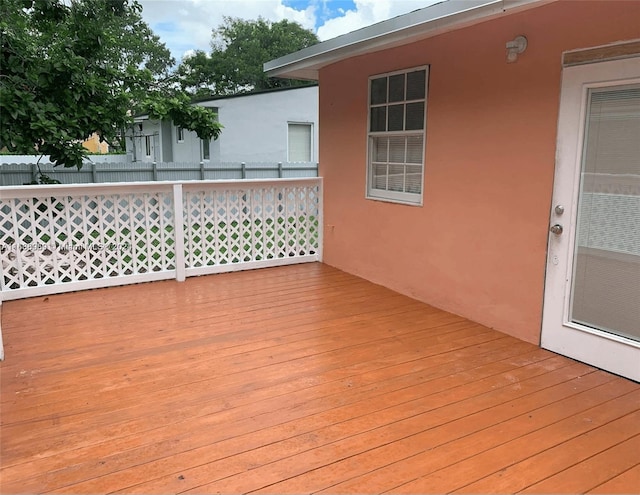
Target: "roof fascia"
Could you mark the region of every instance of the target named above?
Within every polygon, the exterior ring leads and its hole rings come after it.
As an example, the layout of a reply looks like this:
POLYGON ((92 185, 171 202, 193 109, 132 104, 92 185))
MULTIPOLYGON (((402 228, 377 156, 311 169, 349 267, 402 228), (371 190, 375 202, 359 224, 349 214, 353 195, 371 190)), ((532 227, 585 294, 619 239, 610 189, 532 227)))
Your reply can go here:
POLYGON ((296 86, 272 88, 235 94, 203 97, 194 98, 191 103, 199 105, 205 103, 231 99, 265 95, 281 92, 299 90, 311 88, 317 88, 317 84, 308 84, 296 86))

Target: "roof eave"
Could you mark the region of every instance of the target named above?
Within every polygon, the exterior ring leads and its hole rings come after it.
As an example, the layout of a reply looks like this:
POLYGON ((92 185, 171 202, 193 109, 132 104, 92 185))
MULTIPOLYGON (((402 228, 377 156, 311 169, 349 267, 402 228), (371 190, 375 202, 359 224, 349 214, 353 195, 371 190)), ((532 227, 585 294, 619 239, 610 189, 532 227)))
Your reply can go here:
POLYGON ((278 77, 309 80, 318 80, 319 70, 325 66, 350 57, 404 45, 484 21, 494 17, 555 1, 550 0, 457 0, 443 2, 354 31, 268 62, 264 64, 264 70, 270 77, 278 77))

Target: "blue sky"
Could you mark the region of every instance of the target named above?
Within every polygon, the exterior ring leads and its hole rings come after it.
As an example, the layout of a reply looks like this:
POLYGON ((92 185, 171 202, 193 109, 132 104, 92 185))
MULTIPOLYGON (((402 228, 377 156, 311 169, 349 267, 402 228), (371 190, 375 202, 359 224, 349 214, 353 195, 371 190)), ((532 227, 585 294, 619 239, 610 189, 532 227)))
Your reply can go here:
POLYGON ((183 56, 195 50, 209 51, 212 30, 222 23, 224 16, 239 17, 245 19, 255 19, 260 16, 276 22, 285 19, 299 22, 302 26, 315 32, 322 41, 435 3, 440 0, 139 0, 143 7, 142 17, 169 48, 176 60, 180 61, 183 56))
MULTIPOLYGON (((333 18, 344 16, 347 11, 355 11, 357 8, 356 3, 352 0, 332 0, 330 1, 322 2, 321 6, 316 13, 316 21, 315 26, 316 30, 327 21, 333 18)), ((305 10, 312 2, 309 0, 283 0, 283 4, 297 10, 305 10)))

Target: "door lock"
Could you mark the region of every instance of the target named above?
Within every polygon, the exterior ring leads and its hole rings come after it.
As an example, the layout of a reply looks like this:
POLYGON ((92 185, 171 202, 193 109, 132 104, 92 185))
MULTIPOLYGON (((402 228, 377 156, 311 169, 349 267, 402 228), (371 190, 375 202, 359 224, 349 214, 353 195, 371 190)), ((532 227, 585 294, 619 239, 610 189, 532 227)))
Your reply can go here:
POLYGON ((552 226, 551 225, 550 230, 551 232, 556 235, 560 235, 563 233, 563 229, 562 225, 558 224, 556 224, 552 226))

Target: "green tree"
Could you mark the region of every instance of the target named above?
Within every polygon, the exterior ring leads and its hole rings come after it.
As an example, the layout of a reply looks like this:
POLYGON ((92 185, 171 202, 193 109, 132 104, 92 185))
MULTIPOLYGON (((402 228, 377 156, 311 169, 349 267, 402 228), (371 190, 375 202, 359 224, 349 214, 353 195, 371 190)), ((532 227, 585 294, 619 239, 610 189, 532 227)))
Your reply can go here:
POLYGON ((181 86, 192 94, 203 95, 225 95, 272 88, 305 84, 305 82, 268 77, 263 70, 263 63, 318 43, 318 38, 312 31, 304 29, 300 24, 286 20, 275 22, 268 21, 261 18, 257 20, 247 20, 225 17, 223 24, 213 31, 210 55, 198 50, 194 55, 183 60, 178 70, 181 86))
POLYGON ((104 140, 114 145, 125 130, 133 125, 133 115, 146 112, 153 118, 171 118, 183 127, 196 132, 200 138, 217 138, 221 127, 208 109, 193 106, 189 98, 176 87, 170 72, 174 61, 166 47, 141 18, 141 6, 134 0, 2 0, 0 11, 0 30, 2 49, 0 60, 0 146, 15 152, 48 154, 55 165, 81 168, 86 152, 80 143, 95 132, 104 140))

